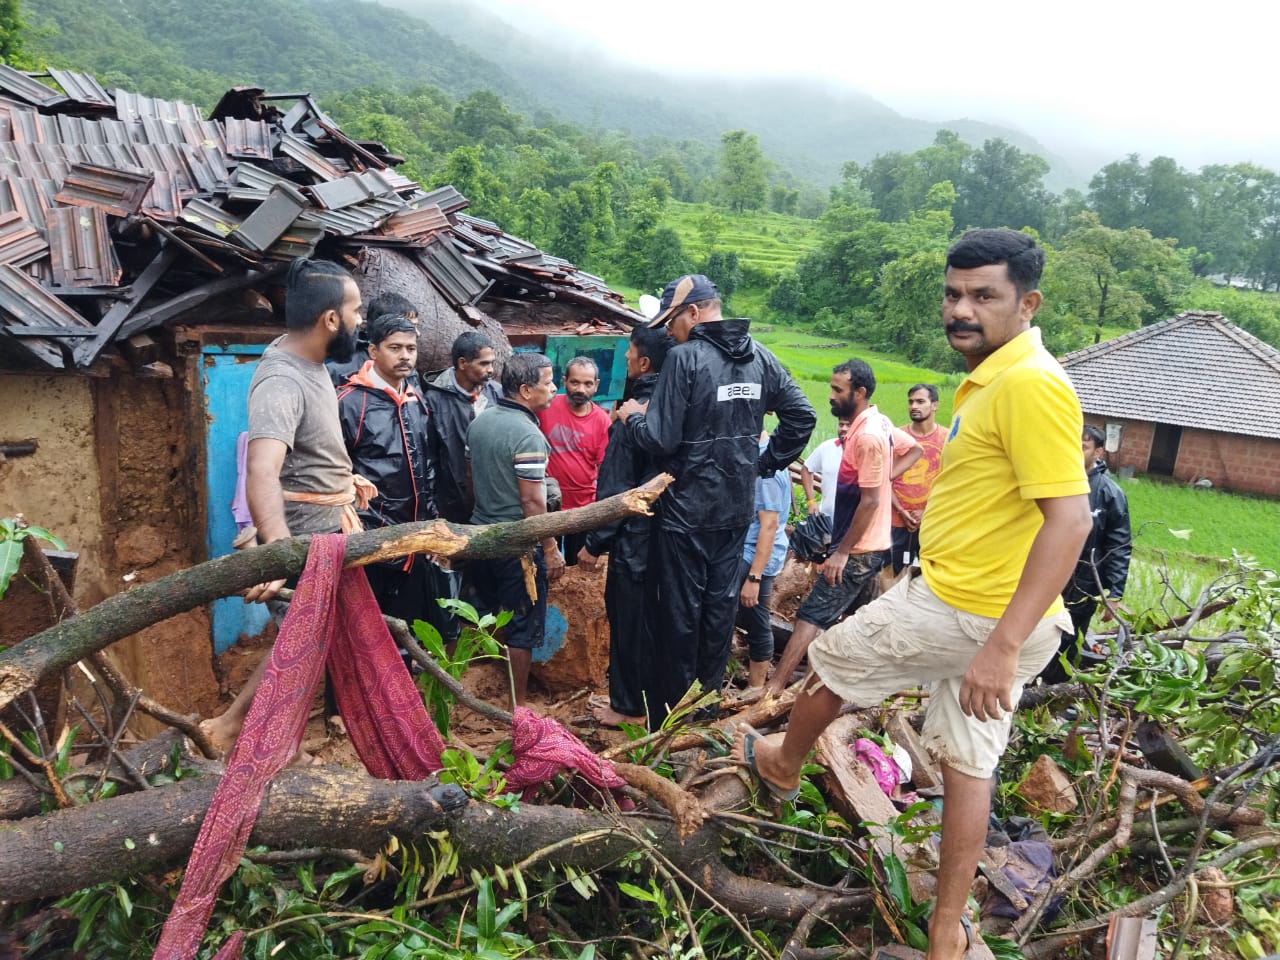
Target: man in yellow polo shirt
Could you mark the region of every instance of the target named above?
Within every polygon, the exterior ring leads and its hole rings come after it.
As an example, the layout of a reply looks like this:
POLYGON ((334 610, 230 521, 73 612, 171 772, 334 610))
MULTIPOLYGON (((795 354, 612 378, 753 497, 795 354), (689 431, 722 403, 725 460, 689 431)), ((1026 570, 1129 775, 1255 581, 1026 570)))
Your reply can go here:
POLYGON ((1070 626, 1060 598, 1090 527, 1087 484, 1079 453, 1082 417, 1078 400, 1063 370, 1041 345, 1040 331, 1030 324, 1043 299, 1038 287, 1045 255, 1030 236, 1007 230, 970 230, 948 251, 942 313, 948 343, 966 358, 969 374, 958 390, 941 465, 921 525, 921 562, 890 591, 816 638, 808 651, 812 671, 794 707, 785 738, 762 738, 747 729, 739 732, 734 752, 777 797, 794 798, 805 756, 845 702, 868 708, 913 682, 932 684, 922 737, 942 766, 945 791, 936 901, 930 925, 928 960, 959 960, 972 933, 963 912, 987 830, 992 776, 1005 746, 1022 686, 1056 655, 1061 631, 1070 626))

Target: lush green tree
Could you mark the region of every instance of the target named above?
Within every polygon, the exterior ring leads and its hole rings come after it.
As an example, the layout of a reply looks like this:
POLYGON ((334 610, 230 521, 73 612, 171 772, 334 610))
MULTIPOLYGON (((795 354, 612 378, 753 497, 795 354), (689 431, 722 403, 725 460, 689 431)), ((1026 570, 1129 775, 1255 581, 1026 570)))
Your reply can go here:
POLYGON ((1185 243, 1193 243, 1193 188, 1194 178, 1169 157, 1159 156, 1150 161, 1145 172, 1144 205, 1139 224, 1157 237, 1178 239, 1185 243))
POLYGON ((722 299, 726 301, 731 299, 742 283, 743 277, 738 254, 733 251, 713 250, 708 256, 700 271, 711 279, 719 289, 722 299))
POLYGON ((720 173, 717 185, 719 201, 737 213, 760 209, 765 203, 768 187, 763 156, 756 136, 744 130, 729 131, 723 135, 720 160, 720 173))
POLYGON ((24 24, 21 17, 19 0, 0 0, 0 60, 13 65, 20 65, 23 54, 23 38, 24 24))
POLYGON ((1138 154, 1134 153, 1121 160, 1106 165, 1090 180, 1089 199, 1091 207, 1098 215, 1100 223, 1105 226, 1120 229, 1138 225, 1144 204, 1145 182, 1145 170, 1138 154))
POLYGON ((1153 237, 1150 232, 1135 226, 1122 231, 1102 225, 1096 212, 1087 211, 1077 216, 1046 276, 1045 291, 1049 315, 1055 315, 1065 323, 1093 327, 1095 343, 1100 340, 1105 326, 1134 327, 1170 316, 1192 280, 1185 255, 1176 248, 1176 240, 1153 237))
POLYGON ((470 201, 469 212, 480 217, 496 219, 502 219, 505 212, 506 193, 504 183, 485 166, 483 148, 477 145, 458 147, 447 156, 439 169, 431 179, 431 186, 452 185, 470 201))
POLYGON ((955 183, 957 194, 955 221, 961 227, 1007 227, 1013 229, 1032 228, 1038 232, 1044 230, 1052 200, 1043 183, 1043 178, 1049 171, 1048 163, 1040 156, 1023 151, 1000 138, 986 140, 982 147, 970 156, 960 177, 955 183))
POLYGON ((1184 239, 1196 246, 1198 254, 1191 265, 1197 276, 1222 275, 1228 282, 1249 272, 1256 231, 1261 218, 1262 196, 1269 171, 1250 164, 1204 166, 1193 180, 1194 213, 1191 234, 1184 239))
POLYGON ((800 316, 802 308, 802 291, 800 279, 796 273, 787 273, 777 280, 769 293, 766 305, 771 312, 777 314, 786 319, 796 319, 800 316))
POLYGON ((770 209, 775 212, 787 215, 795 215, 800 199, 800 189, 790 188, 780 183, 772 187, 770 191, 770 209))

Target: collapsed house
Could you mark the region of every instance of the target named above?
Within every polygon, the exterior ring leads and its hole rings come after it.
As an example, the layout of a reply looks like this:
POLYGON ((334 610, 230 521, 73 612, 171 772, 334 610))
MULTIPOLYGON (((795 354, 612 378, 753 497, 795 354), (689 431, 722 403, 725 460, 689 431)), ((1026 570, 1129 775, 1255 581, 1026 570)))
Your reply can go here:
MULTIPOLYGON (((351 140, 308 94, 274 94, 246 86, 228 91, 207 118, 190 104, 104 89, 91 75, 59 70, 34 76, 0 64, 0 469, 0 516, 20 514, 60 535, 80 556, 74 591, 82 609, 120 590, 229 551, 237 530, 230 509, 236 488, 236 438, 247 426, 245 400, 256 359, 283 328, 282 279, 287 264, 297 255, 336 260, 350 269, 366 300, 388 290, 417 303, 421 320, 419 366, 425 371, 447 368, 451 342, 464 330, 478 329, 496 342, 500 359, 512 350, 542 349, 558 364, 585 352, 601 369, 600 399, 620 398, 624 383, 626 336, 638 317, 605 282, 464 211, 468 200, 450 185, 430 190, 395 171, 401 159, 380 143, 351 140)), ((209 655, 265 628, 266 610, 231 597, 146 632, 115 648, 137 684, 204 710, 217 696, 209 655)))

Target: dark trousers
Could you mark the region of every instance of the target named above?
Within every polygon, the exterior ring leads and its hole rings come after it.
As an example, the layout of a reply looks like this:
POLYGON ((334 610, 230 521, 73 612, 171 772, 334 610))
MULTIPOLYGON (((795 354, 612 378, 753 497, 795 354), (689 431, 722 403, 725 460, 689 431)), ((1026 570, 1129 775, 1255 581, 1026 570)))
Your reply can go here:
POLYGON ((891 547, 892 567, 894 576, 899 574, 905 565, 919 565, 919 528, 913 531, 903 527, 893 526, 891 530, 892 543, 891 547))
MULTIPOLYGON (((771 594, 774 576, 763 576, 759 585, 758 604, 754 607, 749 608, 739 605, 736 616, 736 625, 745 630, 747 636, 750 660, 757 662, 772 661, 774 646, 771 619, 771 594)), ((738 586, 739 592, 745 583, 752 561, 740 558, 738 573, 738 586)))
MULTIPOLYGON (((1078 663, 1078 639, 1085 636, 1097 607, 1097 599, 1086 596, 1065 602, 1066 608, 1072 622, 1073 629, 1071 633, 1063 632, 1061 636, 1059 654, 1064 654, 1073 664, 1078 663)), ((1059 658, 1055 657, 1040 674, 1043 683, 1048 684, 1066 682, 1069 677, 1059 658)))
POLYGON ((720 692, 731 647, 733 627, 738 603, 738 567, 747 531, 745 526, 737 529, 688 532, 675 532, 659 528, 652 536, 648 579, 648 598, 653 614, 654 653, 651 676, 645 689, 651 729, 656 729, 696 679, 704 692, 720 692))
POLYGON ((646 669, 652 657, 651 639, 645 595, 646 587, 643 579, 634 579, 618 564, 610 563, 607 570, 604 600, 610 631, 609 664, 608 673, 610 707, 618 713, 630 717, 644 717, 645 713, 643 694, 646 669))
POLYGON ((589 531, 577 534, 567 534, 561 540, 561 548, 567 566, 577 565, 577 557, 581 549, 586 543, 589 531))

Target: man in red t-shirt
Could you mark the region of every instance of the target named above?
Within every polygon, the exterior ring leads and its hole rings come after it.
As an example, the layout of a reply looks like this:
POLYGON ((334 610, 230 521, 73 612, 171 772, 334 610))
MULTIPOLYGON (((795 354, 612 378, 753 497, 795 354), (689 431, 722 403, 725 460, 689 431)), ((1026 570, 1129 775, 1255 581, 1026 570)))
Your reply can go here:
MULTIPOLYGON (((608 414, 591 401, 599 385, 598 367, 589 357, 580 356, 572 359, 567 366, 563 378, 565 393, 554 398, 550 407, 537 413, 541 429, 551 448, 547 471, 560 485, 564 510, 594 503, 598 471, 605 452, 610 421, 608 414)), ((586 539, 586 533, 566 536, 563 551, 567 564, 576 564, 578 554, 586 539)))
POLYGON ((923 454, 913 465, 892 483, 892 571, 895 578, 904 567, 919 563, 919 528, 931 487, 941 468, 941 456, 947 433, 946 428, 934 421, 938 405, 938 390, 935 385, 920 383, 911 387, 908 393, 909 422, 902 427, 922 449, 923 454))

